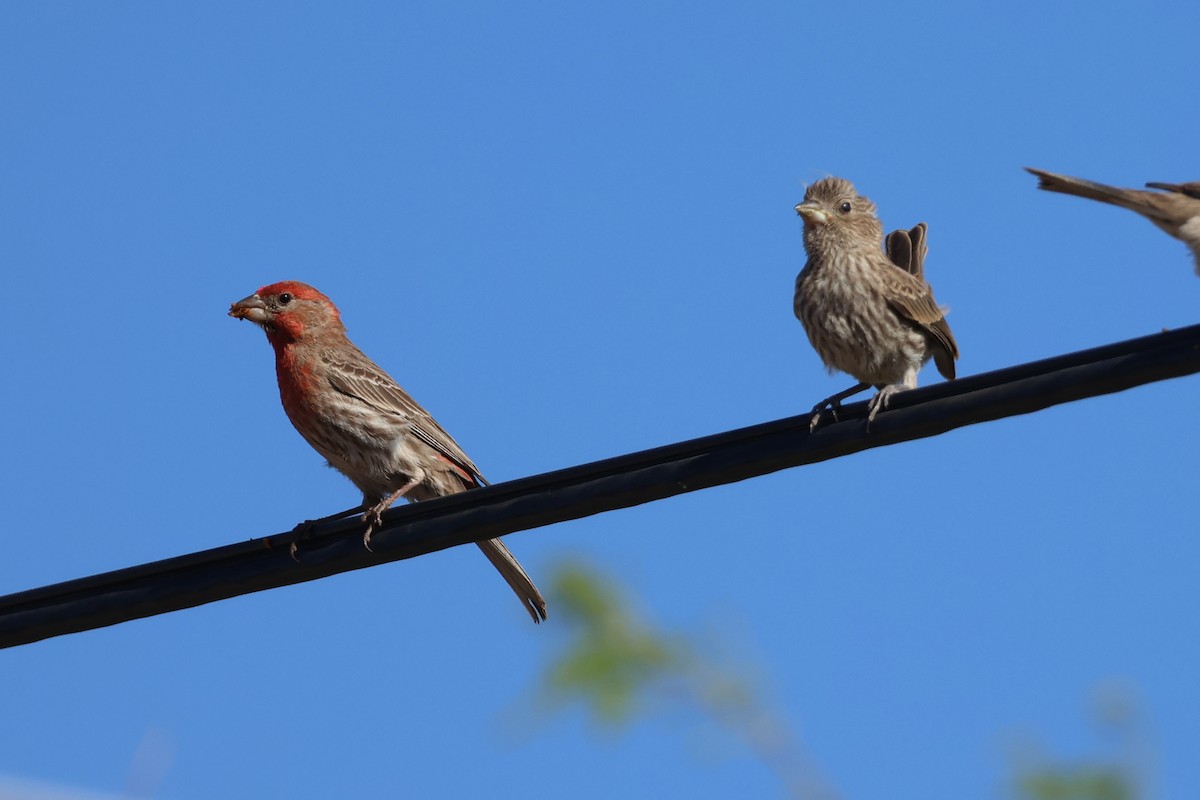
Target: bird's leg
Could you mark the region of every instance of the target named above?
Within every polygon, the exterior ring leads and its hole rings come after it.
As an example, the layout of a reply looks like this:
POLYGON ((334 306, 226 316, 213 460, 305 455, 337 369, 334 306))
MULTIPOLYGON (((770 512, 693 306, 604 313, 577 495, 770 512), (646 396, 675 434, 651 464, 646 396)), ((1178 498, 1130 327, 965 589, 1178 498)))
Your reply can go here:
POLYGON ((363 536, 363 545, 369 551, 373 552, 370 542, 374 529, 381 524, 381 514, 397 500, 420 483, 424 476, 419 474, 402 487, 386 497, 375 505, 367 509, 364 514, 363 519, 367 526, 363 536))
POLYGON ((303 527, 307 528, 313 525, 332 520, 339 519, 364 511, 366 507, 365 503, 360 503, 359 505, 331 515, 324 516, 314 520, 308 520, 300 524, 297 528, 303 527))
POLYGON ((874 397, 870 400, 868 406, 867 429, 869 432, 871 426, 874 421, 876 416, 881 409, 885 409, 891 397, 895 394, 908 388, 898 384, 888 384, 881 387, 874 397))
POLYGON ((891 384, 877 385, 878 393, 869 401, 867 423, 866 429, 868 433, 879 411, 886 409, 891 397, 902 391, 917 388, 917 369, 909 369, 900 382, 891 384))
POLYGON ((864 383, 859 383, 852 387, 829 397, 814 406, 812 410, 813 415, 810 422, 810 434, 817 428, 823 411, 828 407, 831 412, 835 422, 838 421, 838 411, 842 400, 853 395, 870 388, 870 384, 864 383))
POLYGON ((298 524, 292 531, 298 534, 289 547, 289 554, 293 560, 299 563, 297 555, 298 544, 300 540, 307 538, 312 527, 320 523, 343 518, 363 511, 366 507, 365 502, 356 506, 337 513, 310 520, 306 520, 298 524))

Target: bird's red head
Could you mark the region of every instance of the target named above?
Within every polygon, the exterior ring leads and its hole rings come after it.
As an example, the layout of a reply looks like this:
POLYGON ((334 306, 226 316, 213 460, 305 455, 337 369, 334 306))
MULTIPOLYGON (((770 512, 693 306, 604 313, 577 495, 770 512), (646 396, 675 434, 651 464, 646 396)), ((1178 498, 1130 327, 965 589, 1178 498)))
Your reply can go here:
POLYGON ((236 318, 249 320, 263 327, 271 343, 277 347, 298 341, 308 334, 330 328, 342 329, 339 312, 327 296, 311 286, 297 281, 283 281, 262 287, 254 294, 230 305, 229 315, 236 318))

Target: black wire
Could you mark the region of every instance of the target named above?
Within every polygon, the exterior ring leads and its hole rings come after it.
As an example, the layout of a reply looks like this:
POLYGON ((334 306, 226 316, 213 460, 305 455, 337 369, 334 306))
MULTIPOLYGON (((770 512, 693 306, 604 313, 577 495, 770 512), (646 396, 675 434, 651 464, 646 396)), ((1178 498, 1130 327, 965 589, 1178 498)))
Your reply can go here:
POLYGON ((305 536, 289 532, 0 597, 0 649, 109 625, 415 556, 471 542, 588 516, 891 444, 935 435, 963 426, 1036 411, 1054 405, 1200 372, 1200 329, 1198 325, 928 386, 893 396, 889 409, 878 416, 870 432, 865 431, 865 401, 843 406, 839 422, 826 424, 810 435, 807 414, 481 488, 388 511, 372 540, 373 553, 362 547, 360 522, 350 519, 314 525, 305 536), (297 561, 288 552, 293 541, 298 544, 297 561))

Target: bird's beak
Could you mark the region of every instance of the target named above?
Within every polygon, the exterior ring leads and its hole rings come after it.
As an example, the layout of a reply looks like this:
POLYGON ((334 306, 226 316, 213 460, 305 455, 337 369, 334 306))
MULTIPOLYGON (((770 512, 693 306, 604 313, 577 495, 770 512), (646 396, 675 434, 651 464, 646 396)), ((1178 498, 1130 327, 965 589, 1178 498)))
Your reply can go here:
POLYGON ((231 317, 248 320, 260 324, 266 324, 268 316, 265 304, 258 295, 254 294, 232 304, 228 313, 231 317))
POLYGON ((804 218, 806 223, 810 222, 815 224, 822 225, 826 224, 829 218, 826 212, 818 207, 817 204, 811 201, 805 201, 795 206, 797 214, 804 218))

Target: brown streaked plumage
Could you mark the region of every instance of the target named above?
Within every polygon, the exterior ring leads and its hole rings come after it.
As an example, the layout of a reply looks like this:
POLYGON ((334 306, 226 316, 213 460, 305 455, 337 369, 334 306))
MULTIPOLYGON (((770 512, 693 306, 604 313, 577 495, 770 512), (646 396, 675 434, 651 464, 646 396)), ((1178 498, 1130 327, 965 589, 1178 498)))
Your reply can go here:
MULTIPOLYGON (((364 498, 360 505, 325 519, 364 512, 364 546, 370 547, 371 534, 379 524, 382 512, 402 496, 414 502, 463 491, 487 484, 474 463, 449 434, 386 373, 349 340, 338 310, 328 298, 313 287, 292 280, 266 286, 230 307, 230 316, 255 322, 263 328, 275 352, 276 370, 282 404, 291 422, 308 443, 357 486, 364 498)), ((546 602, 513 554, 499 539, 476 542, 480 549, 508 583, 536 623, 546 618, 546 602)))
POLYGON ((1193 254, 1195 272, 1200 276, 1200 181, 1181 183, 1147 182, 1146 186, 1160 191, 1151 191, 1114 187, 1079 178, 1061 175, 1027 167, 1027 171, 1038 177, 1040 189, 1082 197, 1114 205, 1134 211, 1147 219, 1169 235, 1184 242, 1193 254))
POLYGON ((850 182, 840 178, 828 178, 811 185, 796 210, 804 219, 804 241, 809 260, 795 281, 794 310, 815 350, 829 369, 846 372, 859 380, 859 385, 816 404, 810 426, 815 429, 826 406, 836 410, 840 400, 871 385, 879 390, 869 405, 868 427, 896 392, 915 387, 919 368, 932 357, 941 375, 953 380, 959 347, 924 277, 925 227, 923 223, 908 231, 895 231, 887 238, 890 256, 883 254, 883 232, 873 203, 857 192, 850 182))

